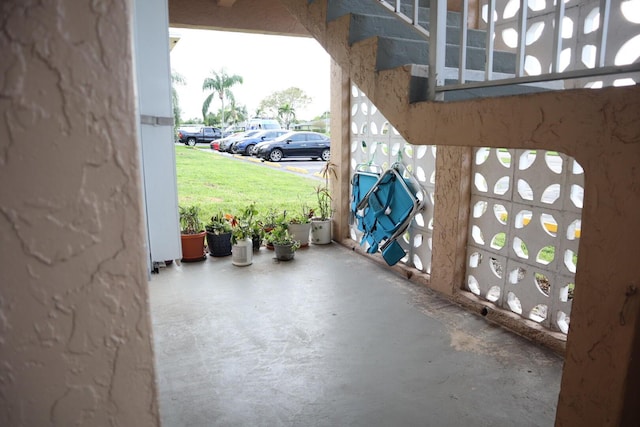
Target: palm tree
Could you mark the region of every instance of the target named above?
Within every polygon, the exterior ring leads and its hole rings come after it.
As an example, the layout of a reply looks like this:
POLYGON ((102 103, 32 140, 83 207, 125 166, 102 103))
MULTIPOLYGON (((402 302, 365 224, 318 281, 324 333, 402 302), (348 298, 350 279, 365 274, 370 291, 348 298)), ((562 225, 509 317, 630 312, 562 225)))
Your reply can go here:
POLYGON ((226 117, 232 117, 231 123, 236 124, 239 122, 246 121, 248 113, 247 112, 246 106, 236 104, 236 100, 232 93, 228 93, 229 106, 228 111, 229 115, 226 117))
POLYGON ((249 117, 247 109, 245 105, 241 105, 241 106, 235 108, 234 110, 235 118, 235 122, 237 123, 246 121, 249 117))
POLYGON ((285 128, 288 129, 292 121, 295 120, 295 109, 290 103, 286 103, 278 107, 278 117, 282 120, 285 125, 285 128))
POLYGON ((237 83, 243 83, 243 78, 238 75, 228 75, 224 68, 219 71, 211 70, 211 77, 207 77, 203 82, 203 91, 212 91, 205 100, 202 107, 203 117, 206 116, 213 96, 217 93, 221 101, 223 114, 222 117, 222 127, 224 128, 225 123, 224 110, 224 101, 225 97, 229 98, 234 96, 229 89, 237 83))
POLYGON ((172 103, 174 119, 174 125, 177 126, 180 124, 180 118, 181 110, 179 106, 179 98, 176 87, 177 85, 184 86, 186 82, 185 78, 179 73, 173 70, 171 74, 172 90, 172 103))

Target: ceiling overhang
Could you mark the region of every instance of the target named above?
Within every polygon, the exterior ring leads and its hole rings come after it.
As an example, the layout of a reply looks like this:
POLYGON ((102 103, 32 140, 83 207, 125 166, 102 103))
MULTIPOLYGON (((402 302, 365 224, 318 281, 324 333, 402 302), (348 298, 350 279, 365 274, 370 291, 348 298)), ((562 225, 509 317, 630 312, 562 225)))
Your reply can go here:
POLYGON ((285 35, 292 36, 304 36, 309 37, 309 33, 290 13, 279 0, 169 0, 169 23, 172 28, 194 28, 216 30, 285 35))
POLYGON ((216 0, 217 5, 223 7, 231 7, 237 1, 235 0, 216 0))

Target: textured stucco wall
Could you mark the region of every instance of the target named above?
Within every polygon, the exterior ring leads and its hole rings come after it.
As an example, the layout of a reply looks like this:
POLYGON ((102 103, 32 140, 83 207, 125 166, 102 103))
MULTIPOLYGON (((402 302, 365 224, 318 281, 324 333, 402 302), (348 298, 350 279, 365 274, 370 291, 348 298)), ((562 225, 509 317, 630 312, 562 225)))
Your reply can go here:
POLYGON ((169 20, 171 26, 192 28, 215 29, 229 31, 255 32, 264 33, 309 36, 305 29, 282 5, 279 0, 236 0, 232 2, 218 2, 211 0, 169 0, 169 20), (232 3, 231 7, 225 3, 232 3))
POLYGON ((124 0, 84 2, 4 0, 0 28, 0 265, 0 426, 86 425, 149 426, 158 424, 154 380, 143 236, 131 55, 130 2, 124 0))

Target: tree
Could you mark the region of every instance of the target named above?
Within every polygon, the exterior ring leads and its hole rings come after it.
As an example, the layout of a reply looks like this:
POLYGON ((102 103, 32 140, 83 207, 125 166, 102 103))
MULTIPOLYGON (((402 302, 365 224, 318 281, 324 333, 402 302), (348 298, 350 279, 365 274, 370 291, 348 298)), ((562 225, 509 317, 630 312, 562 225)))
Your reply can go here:
POLYGON ((202 124, 202 119, 197 117, 192 117, 194 118, 190 118, 181 122, 183 124, 202 124))
POLYGON ((295 118, 295 109, 289 103, 281 105, 278 109, 278 117, 284 125, 285 129, 290 129, 290 125, 295 118))
POLYGON ((255 112, 254 116, 252 117, 261 118, 267 118, 265 115, 264 111, 259 107, 258 107, 255 112))
POLYGON ((206 118, 213 96, 217 93, 222 105, 223 116, 221 121, 223 129, 225 124, 224 109, 224 99, 234 97, 230 89, 233 86, 239 83, 243 83, 243 78, 238 75, 228 75, 225 69, 223 68, 219 71, 211 70, 211 76, 204 79, 202 88, 204 92, 211 91, 203 103, 202 110, 203 118, 206 118))
POLYGON ((280 108, 286 105, 290 106, 294 111, 302 109, 310 103, 313 100, 300 89, 296 87, 290 87, 290 88, 280 91, 275 92, 260 102, 258 109, 260 111, 265 115, 272 117, 278 116, 280 108))
MULTIPOLYGON (((231 123, 235 124, 246 120, 248 115, 247 111, 246 106, 242 105, 237 105, 235 98, 232 94, 229 94, 229 106, 228 113, 227 117, 232 117, 231 123)), ((225 111, 225 115, 227 114, 225 111)))
POLYGON ((176 127, 180 124, 181 118, 181 110, 179 106, 179 98, 176 86, 178 85, 182 86, 186 84, 185 78, 179 73, 173 70, 171 74, 172 90, 172 105, 174 120, 174 124, 176 127))
POLYGON ((206 116, 205 118, 204 116, 204 124, 208 126, 216 126, 219 122, 219 116, 214 114, 210 112, 208 112, 206 116))
POLYGON ((238 106, 234 105, 232 109, 232 113, 234 118, 234 123, 245 122, 248 118, 248 111, 245 105, 242 105, 238 106))

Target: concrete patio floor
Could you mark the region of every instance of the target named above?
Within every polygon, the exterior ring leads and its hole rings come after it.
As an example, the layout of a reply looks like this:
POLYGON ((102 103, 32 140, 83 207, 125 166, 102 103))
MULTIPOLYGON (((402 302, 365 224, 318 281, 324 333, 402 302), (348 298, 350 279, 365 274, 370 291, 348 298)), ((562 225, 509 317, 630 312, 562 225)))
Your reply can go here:
POLYGON ((561 357, 462 309, 425 288, 409 282, 381 266, 337 244, 299 249, 293 262, 276 262, 273 252, 261 247, 250 267, 233 267, 231 257, 209 258, 203 262, 165 267, 150 280, 151 307, 161 419, 164 426, 553 426, 562 368, 561 357))

